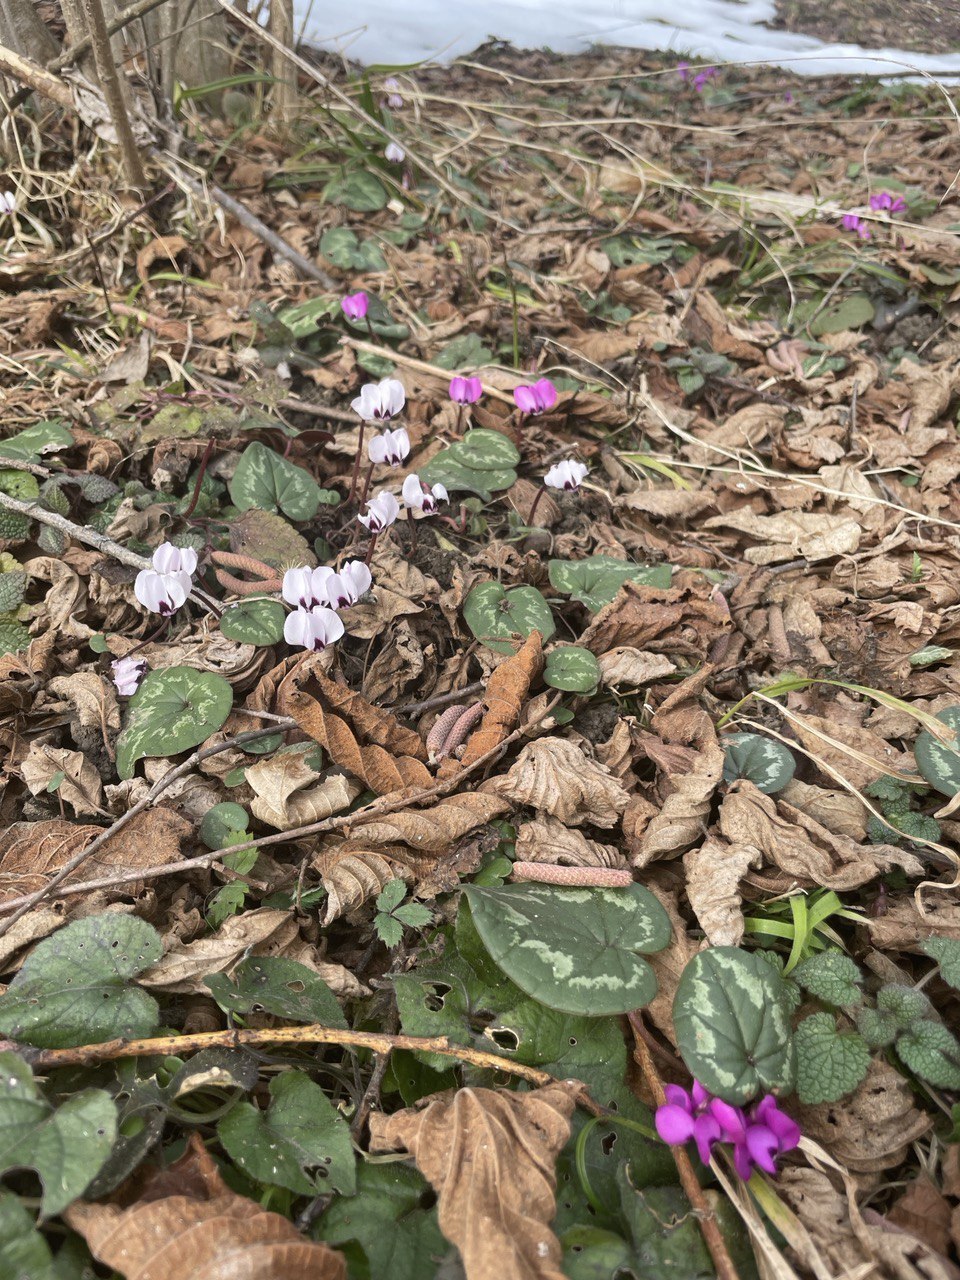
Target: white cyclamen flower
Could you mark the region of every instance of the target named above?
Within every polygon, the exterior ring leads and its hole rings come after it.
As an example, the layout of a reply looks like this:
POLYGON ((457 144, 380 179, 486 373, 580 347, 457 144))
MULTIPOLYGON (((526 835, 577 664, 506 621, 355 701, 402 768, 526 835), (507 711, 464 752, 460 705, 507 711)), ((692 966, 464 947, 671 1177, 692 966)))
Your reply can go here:
POLYGON ((406 154, 404 150, 396 143, 390 142, 385 149, 384 155, 387 160, 393 163, 401 163, 405 160, 406 154))
POLYGON ((13 193, 5 191, 0 191, 0 215, 8 215, 13 213, 16 209, 16 197, 13 193))
POLYGON ((134 586, 135 597, 144 607, 163 616, 169 616, 184 604, 192 588, 192 576, 197 567, 197 553, 191 548, 178 548, 169 543, 164 543, 153 553, 152 568, 143 570, 138 573, 134 586))
POLYGON ((547 487, 559 490, 577 490, 588 473, 589 469, 586 465, 577 461, 564 460, 552 466, 544 476, 544 483, 547 487))
POLYGON ((284 600, 293 605, 307 609, 326 602, 322 589, 325 574, 332 571, 307 567, 297 567, 286 570, 282 583, 282 595, 284 600))
POLYGON ((398 466, 410 453, 410 440, 407 432, 403 427, 392 430, 386 430, 371 439, 368 444, 368 454, 371 462, 379 464, 387 463, 392 466, 398 466))
POLYGON ((327 568, 321 589, 323 596, 322 602, 335 610, 356 604, 367 592, 372 585, 372 575, 367 565, 359 560, 347 561, 337 572, 327 568))
POLYGON ((353 410, 365 421, 388 420, 398 415, 404 409, 405 395, 402 383, 398 379, 384 378, 378 383, 367 383, 361 389, 360 395, 351 402, 353 410))
POLYGON ((125 697, 133 696, 148 668, 146 661, 132 657, 124 657, 111 663, 114 684, 119 694, 125 697))
POLYGON ((359 514, 357 518, 372 534, 378 534, 397 520, 400 511, 399 503, 394 495, 386 491, 382 491, 368 502, 366 514, 359 514))
POLYGON ((289 644, 301 646, 312 651, 319 651, 340 639, 344 633, 344 625, 336 612, 328 607, 318 605, 310 609, 299 608, 287 616, 284 626, 284 638, 289 644))
POLYGON ((422 511, 426 515, 433 514, 438 508, 440 504, 448 502, 448 493, 445 487, 438 483, 428 490, 421 481, 419 475, 412 473, 405 478, 402 488, 402 497, 407 507, 412 510, 422 511))

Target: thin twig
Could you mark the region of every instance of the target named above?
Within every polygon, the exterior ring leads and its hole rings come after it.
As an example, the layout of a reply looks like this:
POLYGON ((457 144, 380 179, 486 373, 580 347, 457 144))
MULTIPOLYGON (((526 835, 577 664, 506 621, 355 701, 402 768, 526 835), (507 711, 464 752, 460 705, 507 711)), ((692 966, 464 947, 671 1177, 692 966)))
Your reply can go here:
POLYGON ((0 492, 0 506, 16 512, 56 529, 77 541, 95 549, 130 567, 140 570, 151 568, 150 560, 126 548, 105 535, 85 526, 80 526, 55 512, 47 510, 33 501, 23 501, 0 492))
POLYGON ((480 692, 484 689, 484 684, 481 680, 463 688, 450 691, 419 702, 405 704, 392 708, 395 715, 414 716, 426 711, 463 699, 480 692))

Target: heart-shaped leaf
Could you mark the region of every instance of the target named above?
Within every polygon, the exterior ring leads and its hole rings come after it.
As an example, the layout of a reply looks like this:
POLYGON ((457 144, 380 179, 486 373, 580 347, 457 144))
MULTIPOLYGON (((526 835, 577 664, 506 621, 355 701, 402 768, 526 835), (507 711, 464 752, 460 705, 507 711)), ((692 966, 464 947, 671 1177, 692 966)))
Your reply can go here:
POLYGON ((458 441, 451 446, 451 450, 458 461, 465 466, 476 470, 497 471, 514 467, 520 462, 520 453, 511 440, 499 432, 486 429, 475 429, 469 431, 458 441))
POLYGON ((630 581, 661 588, 670 588, 672 572, 670 565, 642 566, 605 555, 596 555, 579 561, 551 560, 548 566, 549 580, 554 589, 569 595, 595 613, 613 600, 623 583, 630 581))
POLYGON ((518 884, 492 888, 472 886, 465 889, 476 929, 494 961, 524 992, 549 1008, 580 1015, 597 1016, 623 1013, 647 1004, 657 993, 656 977, 641 955, 661 950, 670 940, 671 924, 662 906, 650 892, 636 884, 623 889, 565 888, 533 884, 518 884))
POLYGON ((252 1178, 266 1184, 285 1187, 299 1194, 315 1195, 321 1192, 337 1192, 353 1196, 356 1188, 355 1159, 348 1126, 320 1088, 301 1072, 289 1071, 274 1078, 270 1085, 271 1100, 266 1112, 247 1102, 238 1103, 220 1122, 218 1129, 219 1140, 231 1159, 252 1178))
POLYGON ((820 1011, 804 1019, 798 1025, 796 1032, 798 1095, 803 1104, 816 1104, 835 1101, 856 1089, 868 1070, 871 1057, 870 1051, 863 1039, 857 1032, 838 1032, 834 1015, 820 1011))
POLYGON ((227 1013, 245 1015, 253 1011, 262 1011, 275 1016, 308 1023, 314 1022, 346 1030, 347 1024, 339 1004, 330 988, 317 974, 302 964, 283 957, 255 956, 240 963, 229 978, 223 974, 210 975, 204 980, 218 1004, 227 1013))
POLYGON ((795 1053, 790 1018, 790 1001, 788 987, 774 966, 760 954, 722 945, 699 953, 688 962, 680 979, 673 1004, 673 1016, 679 1050, 692 1074, 711 1092, 733 1105, 745 1104, 761 1090, 791 1090, 795 1075, 795 1053))
POLYGON ((292 463, 258 441, 254 441, 244 450, 229 486, 230 498, 241 511, 256 508, 271 512, 282 512, 291 519, 301 521, 311 520, 315 516, 321 500, 319 486, 308 472, 292 463))
POLYGON ((494 493, 511 487, 517 481, 517 472, 511 468, 499 470, 482 470, 467 466, 456 457, 451 447, 440 451, 424 465, 420 473, 422 480, 429 485, 442 484, 450 492, 468 492, 477 494, 484 502, 492 501, 494 493))
POLYGON ((269 646, 277 643, 282 639, 286 613, 282 605, 275 601, 263 599, 244 601, 225 610, 220 621, 220 630, 226 637, 239 643, 248 643, 257 646, 269 646))
POLYGON ((555 625, 549 605, 540 592, 532 586, 519 586, 506 591, 500 583, 491 581, 477 585, 469 594, 463 608, 464 618, 475 637, 495 652, 511 655, 517 649, 511 638, 525 639, 536 629, 545 641, 554 633, 555 625))
POLYGON ((373 212, 385 208, 389 197, 384 186, 372 173, 365 169, 360 169, 346 175, 336 177, 327 184, 323 191, 321 198, 328 203, 345 206, 349 210, 357 212, 373 212))
POLYGON ((116 1107, 110 1096, 102 1090, 88 1089, 72 1095, 56 1110, 40 1095, 28 1065, 16 1053, 0 1052, 0 1077, 4 1086, 0 1095, 0 1174, 16 1168, 33 1168, 44 1184, 40 1210, 45 1217, 56 1214, 81 1195, 108 1157, 117 1132, 116 1107))
MULTIPOLYGON (((924 729, 917 737, 914 747, 914 752, 919 772, 936 790, 950 798, 960 792, 960 750, 940 742, 924 729)), ((949 706, 936 713, 936 719, 942 721, 960 737, 960 706, 949 706)))
POLYGON ((239 804, 227 801, 219 803, 213 806, 205 813, 200 825, 200 837, 209 850, 218 850, 224 848, 231 834, 248 830, 250 820, 247 811, 239 804))
POLYGON ((597 688, 601 675, 600 666, 595 656, 590 650, 577 646, 565 646, 551 651, 546 658, 543 676, 544 682, 549 686, 559 690, 582 693, 591 693, 597 688))
POLYGON ((125 727, 117 742, 117 772, 123 781, 131 777, 137 761, 144 757, 171 756, 196 746, 221 727, 231 712, 233 696, 229 683, 221 676, 187 667, 172 667, 148 673, 128 704, 125 727))
POLYGON ((157 931, 136 917, 110 912, 76 921, 37 943, 0 999, 0 1034, 46 1049, 99 1042, 118 1037, 142 1037, 153 1031, 158 1023, 158 1005, 151 995, 128 981, 159 960, 163 947, 157 931))
POLYGON ((759 734, 743 732, 726 735, 722 740, 724 751, 723 780, 728 783, 740 778, 749 779, 763 793, 772 794, 784 788, 791 780, 795 772, 796 762, 792 752, 780 743, 759 734))

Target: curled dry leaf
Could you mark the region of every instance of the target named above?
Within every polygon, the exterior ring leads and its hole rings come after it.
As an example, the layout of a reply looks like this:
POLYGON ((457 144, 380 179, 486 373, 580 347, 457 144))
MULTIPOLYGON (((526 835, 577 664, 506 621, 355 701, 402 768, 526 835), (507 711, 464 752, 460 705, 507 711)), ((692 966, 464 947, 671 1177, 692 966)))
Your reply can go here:
POLYGON ((408 1150, 437 1193, 440 1231, 459 1249, 469 1280, 563 1280, 560 1244, 548 1225, 555 1215, 555 1160, 570 1134, 570 1120, 579 1087, 571 1082, 558 1082, 524 1093, 467 1088, 429 1098, 422 1109, 407 1109, 389 1116, 379 1114, 371 1117, 371 1152, 408 1150))
POLYGON ((618 646, 601 655, 598 660, 601 672, 601 683, 607 687, 638 687, 670 675, 677 669, 675 665, 667 656, 628 646, 618 646))
POLYGON ((861 790, 886 774, 915 775, 912 757, 893 747, 883 738, 867 729, 848 725, 828 718, 805 713, 791 715, 790 722, 801 744, 815 760, 823 761, 854 786, 861 790))
POLYGON ((859 547, 862 532, 860 523, 852 517, 821 512, 788 511, 766 516, 757 514, 746 507, 704 520, 703 527, 709 529, 720 527, 732 528, 748 535, 758 545, 748 545, 742 554, 749 563, 765 565, 800 558, 813 562, 854 553, 859 547))
POLYGON ((887 1216, 887 1222, 908 1231, 923 1240, 938 1253, 945 1255, 950 1251, 951 1234, 950 1230, 952 1214, 950 1204, 928 1175, 922 1173, 910 1184, 905 1193, 898 1198, 887 1216))
POLYGON ((165 1170, 153 1170, 135 1181, 138 1197, 133 1204, 76 1202, 64 1215, 70 1226, 83 1236, 95 1258, 130 1280, 243 1280, 346 1280, 346 1265, 343 1255, 324 1244, 305 1240, 286 1217, 261 1209, 257 1203, 228 1189, 200 1137, 195 1131, 184 1156, 165 1170))
POLYGON ((739 882, 750 868, 758 868, 762 862, 761 851, 751 844, 731 844, 724 840, 711 837, 698 849, 687 851, 683 860, 687 878, 687 894, 690 904, 709 943, 713 946, 739 946, 745 930, 739 890, 739 882))
POLYGON ((705 832, 713 795, 722 777, 724 758, 722 751, 715 740, 706 742, 694 757, 690 772, 670 773, 669 780, 671 790, 660 811, 646 825, 638 841, 632 840, 628 831, 632 866, 641 868, 657 858, 677 855, 699 841, 705 832))
POLYGON ((846 791, 832 790, 807 784, 794 778, 779 793, 779 797, 809 816, 833 833, 861 843, 866 837, 867 811, 858 797, 846 791))
POLYGON ((323 852, 314 859, 313 865, 319 873, 328 895, 320 924, 324 926, 355 910, 380 893, 391 880, 402 878, 409 881, 413 878, 412 867, 400 857, 389 858, 382 852, 376 852, 344 841, 338 849, 323 852))
POLYGON ((835 835, 806 814, 784 802, 776 803, 773 797, 764 794, 750 781, 742 779, 732 785, 721 805, 720 831, 733 844, 754 844, 762 853, 767 864, 773 864, 789 875, 810 883, 841 891, 859 887, 896 866, 911 876, 923 875, 923 865, 918 858, 904 850, 884 844, 865 846, 845 837, 835 835))
POLYGON ((616 648, 625 647, 663 652, 671 656, 681 655, 703 661, 716 638, 731 627, 729 608, 711 599, 702 580, 693 585, 661 589, 630 582, 624 583, 614 600, 597 614, 579 640, 579 644, 590 649, 598 658, 616 648))
POLYGON ((384 795, 407 789, 415 790, 429 788, 434 780, 423 762, 426 757, 425 745, 419 735, 403 726, 389 713, 374 707, 359 695, 337 685, 319 673, 307 658, 292 669, 283 681, 278 694, 280 711, 293 717, 304 731, 326 749, 334 762, 362 781, 377 794, 384 795), (317 692, 317 697, 300 686, 309 682, 317 692))
POLYGON ((505 776, 493 780, 489 785, 501 796, 558 818, 565 824, 576 826, 588 823, 605 828, 613 827, 628 801, 628 795, 618 780, 603 766, 589 759, 577 745, 563 739, 549 738, 528 744, 505 776))
MULTIPOLYGON (((101 732, 105 729, 120 730, 120 714, 117 698, 112 686, 94 672, 87 671, 53 678, 48 683, 48 689, 73 711, 72 723, 86 729, 94 729, 101 732)), ((76 733, 75 726, 72 730, 75 739, 76 733)))
POLYGON ((615 846, 605 845, 589 840, 579 829, 567 827, 555 817, 545 815, 535 820, 524 823, 518 828, 515 847, 517 860, 569 866, 612 868, 626 868, 626 860, 615 846))
POLYGON ((406 844, 419 852, 442 853, 469 832, 491 821, 509 808, 509 802, 496 794, 468 792, 464 794, 443 798, 429 810, 402 810, 383 817, 374 817, 351 826, 353 836, 371 845, 406 844))
POLYGON ((490 676, 484 695, 486 710, 480 725, 470 737, 460 760, 452 760, 441 771, 441 776, 468 766, 497 747, 519 723, 522 708, 533 682, 539 675, 543 666, 542 640, 539 632, 533 631, 516 654, 503 661, 490 676))
POLYGON ((921 942, 932 936, 940 936, 960 941, 960 904, 955 899, 955 891, 948 885, 946 893, 936 896, 924 894, 922 914, 913 896, 890 902, 884 914, 865 918, 864 923, 869 931, 872 944, 878 949, 900 951, 919 952, 921 942))
POLYGON ((317 784, 321 774, 309 766, 304 752, 292 751, 278 754, 247 768, 245 778, 255 793, 250 807, 253 814, 258 820, 279 830, 288 830, 322 820, 347 808, 361 792, 360 784, 342 774, 333 774, 317 784))
POLYGON ((189 943, 180 943, 169 950, 158 963, 140 975, 137 982, 153 990, 184 994, 207 994, 207 989, 202 978, 213 973, 229 972, 235 963, 249 955, 277 955, 285 952, 298 936, 298 925, 291 912, 267 908, 260 908, 227 918, 216 934, 199 938, 189 943))
POLYGON ((94 765, 80 752, 52 746, 35 741, 20 766, 24 782, 33 796, 45 793, 58 776, 59 780, 55 788, 57 795, 80 816, 103 814, 103 791, 101 779, 94 765))

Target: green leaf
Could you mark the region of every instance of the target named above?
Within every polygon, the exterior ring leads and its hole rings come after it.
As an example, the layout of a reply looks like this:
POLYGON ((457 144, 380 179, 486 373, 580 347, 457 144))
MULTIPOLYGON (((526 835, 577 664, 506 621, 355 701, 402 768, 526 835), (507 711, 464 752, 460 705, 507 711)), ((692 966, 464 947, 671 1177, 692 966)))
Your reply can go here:
POLYGON ((406 895, 407 887, 405 882, 402 878, 398 877, 387 883, 376 899, 376 906, 379 911, 388 913, 393 911, 403 900, 406 895))
POLYGON ((382 183, 369 170, 359 170, 342 177, 338 176, 328 183, 324 189, 321 198, 327 203, 344 206, 354 212, 373 212, 385 208, 388 201, 388 194, 382 183))
POLYGON ((884 1048, 892 1045, 898 1034, 898 1029, 896 1021, 892 1015, 873 1008, 862 1008, 855 1013, 858 1028, 866 1043, 872 1048, 884 1048))
POLYGON ((524 640, 536 629, 545 641, 554 633, 555 625, 550 608, 542 594, 532 586, 518 586, 506 591, 499 582, 488 581, 473 588, 463 606, 464 619, 475 637, 496 653, 512 654, 518 646, 510 641, 513 636, 524 640))
POLYGON ((474 429, 465 433, 463 437, 451 446, 451 450, 458 461, 468 468, 485 471, 499 471, 514 467, 520 463, 520 453, 512 441, 500 432, 486 429, 474 429))
MULTIPOLYGON (((357 1195, 350 1199, 336 1198, 312 1228, 312 1237, 337 1247, 356 1241, 365 1256, 369 1280, 423 1280, 436 1274, 438 1261, 450 1250, 437 1225, 434 1192, 415 1169, 402 1163, 375 1164, 361 1162, 358 1173, 357 1195)), ((362 1274, 351 1266, 351 1276, 362 1274)))
POLYGON ((723 780, 728 783, 742 777, 751 781, 765 794, 772 794, 784 788, 791 780, 795 772, 796 762, 792 752, 780 743, 758 734, 745 732, 726 735, 720 740, 724 750, 723 780))
POLYGON ((248 1102, 239 1102, 218 1124, 218 1138, 229 1156, 247 1175, 261 1183, 285 1187, 298 1194, 309 1195, 330 1191, 352 1196, 356 1188, 355 1160, 348 1126, 321 1089, 304 1073, 292 1070, 275 1077, 270 1084, 271 1101, 265 1112, 248 1102))
POLYGON ((26 628, 19 622, 0 616, 0 655, 9 653, 20 652, 29 645, 31 637, 26 628))
POLYGON ((524 992, 551 1009, 593 1017, 626 1012, 648 1004, 658 988, 652 969, 640 956, 663 949, 672 936, 669 918, 655 896, 637 884, 621 889, 572 889, 520 884, 486 888, 468 885, 465 889, 475 927, 494 961, 524 992))
POLYGON ((896 1053, 904 1064, 917 1075, 935 1086, 952 1090, 960 1089, 960 1045, 950 1031, 941 1023, 930 1020, 920 1020, 900 1035, 896 1042, 896 1053))
POLYGON ((45 1218, 57 1214, 81 1195, 108 1157, 117 1132, 116 1111, 112 1098, 102 1090, 88 1089, 71 1096, 55 1111, 40 1094, 29 1067, 16 1053, 0 1052, 0 1077, 5 1085, 0 1102, 0 1173, 19 1168, 34 1168, 43 1183, 41 1211, 45 1218))
POLYGON ((436 366, 449 371, 475 369, 483 366, 493 361, 493 352, 485 347, 477 334, 470 332, 459 335, 441 349, 433 362, 436 366))
POLYGON ((684 968, 674 999, 673 1011, 678 1047, 691 1073, 711 1092, 734 1105, 743 1105, 762 1090, 787 1091, 794 1085, 795 1055, 789 1015, 790 1003, 786 984, 775 968, 758 953, 725 946, 711 948, 695 955, 684 968))
POLYGON ((275 601, 263 599, 244 601, 225 610, 220 621, 220 629, 223 635, 233 641, 261 646, 273 645, 282 640, 286 613, 282 605, 275 601))
POLYGON ((36 1228, 32 1214, 27 1211, 14 1193, 4 1190, 0 1194, 0 1274, 10 1280, 56 1280, 52 1255, 46 1241, 36 1228))
MULTIPOLYGON (((715 1280, 716 1269, 705 1243, 697 1217, 680 1187, 636 1186, 632 1167, 624 1165, 619 1173, 621 1214, 628 1224, 635 1254, 632 1275, 649 1280, 715 1280)), ((753 1273, 753 1260, 735 1211, 726 1199, 721 1196, 713 1207, 734 1259, 734 1274, 745 1276, 753 1273)))
MULTIPOLYGON (((244 512, 231 522, 231 536, 236 539, 235 549, 245 554, 261 560, 273 568, 280 569, 295 565, 314 567, 318 561, 306 539, 285 520, 274 512, 251 508, 244 512)), ((326 491, 321 489, 321 501, 325 501, 322 496, 326 491)))
POLYGON ((110 912, 76 921, 37 943, 0 999, 0 1033, 22 1042, 46 1049, 101 1042, 116 1037, 134 1038, 149 1035, 158 1025, 158 1008, 152 996, 127 981, 158 961, 163 953, 159 934, 149 924, 133 916, 110 912))
POLYGON ((403 926, 392 914, 380 912, 374 917, 374 927, 378 937, 386 947, 392 949, 400 944, 403 936, 403 926))
POLYGON ((865 1076, 870 1062, 870 1052, 863 1038, 855 1032, 838 1032, 833 1014, 823 1012, 814 1014, 800 1021, 795 1033, 797 1060, 797 1087, 800 1100, 804 1105, 836 1101, 855 1090, 865 1076))
POLYGON ((641 566, 605 555, 596 555, 579 561, 551 560, 548 565, 549 579, 554 589, 571 596, 595 613, 613 600, 624 583, 629 581, 660 588, 669 588, 672 578, 671 566, 641 566))
POLYGON ((58 421, 49 420, 37 423, 7 439, 0 442, 0 455, 20 460, 37 462, 43 454, 71 448, 75 442, 73 434, 58 421))
POLYGON ((421 479, 429 485, 442 484, 450 492, 469 492, 477 494, 484 502, 491 502, 494 493, 511 487, 517 481, 517 473, 514 469, 492 470, 481 470, 468 467, 457 458, 452 447, 440 451, 431 458, 420 471, 421 479))
POLYGON ((320 504, 320 488, 310 474, 258 441, 253 441, 244 451, 228 487, 231 499, 242 512, 254 507, 269 512, 282 512, 292 520, 305 521, 313 519, 320 504))
POLYGON ((320 242, 320 253, 335 265, 345 270, 384 271, 388 268, 380 250, 372 240, 366 240, 361 244, 353 231, 343 226, 328 229, 322 236, 320 242))
POLYGON ((895 1025, 900 1029, 906 1029, 919 1020, 931 1017, 933 1013, 933 1008, 929 1000, 921 991, 904 984, 887 984, 877 993, 877 1009, 893 1018, 895 1025))
POLYGON ((816 337, 861 327, 873 319, 875 314, 875 305, 865 293, 852 293, 821 311, 810 323, 810 332, 816 337))
MULTIPOLYGON (((957 748, 957 738, 952 747, 938 741, 928 731, 922 730, 916 739, 914 750, 918 770, 931 786, 944 795, 952 797, 960 791, 960 752, 957 748)), ((936 718, 948 725, 955 735, 960 734, 960 706, 949 706, 936 713, 936 718)))
POLYGON ((422 904, 414 902, 409 902, 395 909, 393 913, 395 919, 401 921, 404 926, 414 928, 423 928, 433 920, 433 913, 429 908, 422 904))
POLYGON ((549 686, 559 690, 582 693, 591 693, 597 688, 601 675, 599 663, 594 655, 590 650, 577 646, 566 646, 552 650, 547 656, 543 674, 544 682, 549 686))
POLYGON ((837 1007, 857 1004, 862 999, 860 988, 862 976, 858 967, 852 959, 837 949, 831 949, 809 957, 793 969, 791 977, 805 989, 817 998, 837 1007))
POLYGON ((130 779, 138 760, 144 757, 171 756, 195 747, 220 728, 231 712, 233 700, 232 688, 222 676, 182 666, 150 671, 127 704, 124 729, 117 742, 117 773, 122 780, 130 779))
POLYGON ((231 832, 246 831, 249 823, 249 816, 242 806, 234 802, 222 802, 213 806, 205 813, 200 825, 200 837, 209 850, 218 850, 224 847, 231 832))
POLYGON ((229 1014, 242 1015, 261 1011, 274 1016, 306 1023, 320 1023, 337 1029, 347 1029, 347 1023, 336 997, 324 981, 314 971, 299 963, 283 957, 257 956, 242 961, 228 978, 225 974, 212 974, 203 979, 220 1008, 229 1014))
POLYGON ((956 989, 960 990, 960 940, 941 936, 932 936, 920 942, 921 948, 925 954, 938 963, 940 967, 940 974, 944 981, 956 989))

